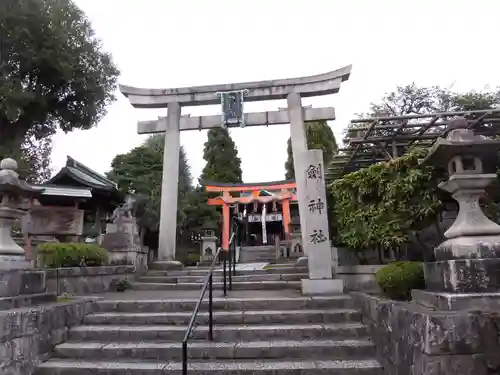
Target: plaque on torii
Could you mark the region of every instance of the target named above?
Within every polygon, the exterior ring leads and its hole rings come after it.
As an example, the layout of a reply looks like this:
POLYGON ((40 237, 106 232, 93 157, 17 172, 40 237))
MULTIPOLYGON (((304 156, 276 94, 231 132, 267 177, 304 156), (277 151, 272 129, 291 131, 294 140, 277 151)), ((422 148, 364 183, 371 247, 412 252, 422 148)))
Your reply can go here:
POLYGON ((248 92, 247 88, 243 90, 232 91, 224 92, 218 92, 215 94, 221 98, 222 113, 221 118, 221 126, 224 128, 235 126, 245 127, 244 110, 244 97, 248 92))

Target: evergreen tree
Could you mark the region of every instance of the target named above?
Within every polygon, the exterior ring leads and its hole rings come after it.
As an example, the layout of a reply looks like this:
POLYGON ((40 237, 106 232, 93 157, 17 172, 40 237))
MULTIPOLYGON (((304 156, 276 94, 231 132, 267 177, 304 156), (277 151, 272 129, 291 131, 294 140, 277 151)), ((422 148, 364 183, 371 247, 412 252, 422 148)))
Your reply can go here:
MULTIPOLYGON (((117 155, 112 162, 112 170, 106 175, 118 184, 118 188, 126 194, 133 194, 140 201, 139 226, 148 228, 152 231, 156 231, 159 227, 161 199, 161 190, 163 174, 164 135, 155 135, 150 137, 140 146, 125 154, 117 155)), ((178 209, 178 227, 182 227, 186 218, 185 209, 188 200, 187 196, 192 191, 192 179, 190 169, 184 149, 180 147, 179 170, 178 209)))
POLYGON ((206 163, 201 176, 201 180, 230 183, 242 183, 242 177, 241 161, 237 151, 236 146, 227 129, 221 128, 215 128, 208 131, 208 138, 204 146, 204 159, 206 163))
MULTIPOLYGON (((331 162, 333 157, 337 153, 338 148, 334 134, 330 127, 326 121, 314 121, 306 123, 307 128, 306 133, 308 149, 321 149, 323 152, 324 165, 327 166, 331 162)), ((288 157, 285 166, 285 179, 295 179, 294 164, 291 139, 289 137, 287 145, 287 151, 288 157)))
POLYGON ((94 127, 105 116, 107 106, 115 100, 115 92, 118 70, 111 60, 111 56, 102 50, 102 46, 84 12, 72 0, 0 0, 0 159, 13 156, 19 163, 20 175, 31 182, 41 182, 50 176, 51 137, 58 129, 67 132, 77 129, 88 129, 94 127))

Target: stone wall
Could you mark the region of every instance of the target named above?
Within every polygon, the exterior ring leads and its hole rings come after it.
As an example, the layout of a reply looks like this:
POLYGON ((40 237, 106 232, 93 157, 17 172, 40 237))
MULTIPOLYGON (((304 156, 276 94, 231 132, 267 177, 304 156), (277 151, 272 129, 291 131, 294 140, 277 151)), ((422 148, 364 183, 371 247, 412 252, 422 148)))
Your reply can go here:
MULTIPOLYGON (((54 302, 56 298, 55 294, 50 293, 46 293, 46 272, 37 270, 10 270, 8 271, 0 271, 0 310, 4 310, 8 309, 49 302, 54 302)), ((1 325, 0 328, 1 333, 1 325)))
POLYGON ((35 307, 34 306, 11 310, 0 311, 0 374, 13 375, 31 375, 37 365, 48 357, 54 346, 68 339, 68 331, 70 327, 81 324, 84 316, 93 311, 93 300, 76 299, 71 301, 60 303, 54 303, 35 307))
POLYGON ((378 359, 384 367, 384 374, 391 375, 475 375, 498 374, 500 369, 499 355, 500 351, 498 326, 500 321, 495 315, 486 313, 458 311, 434 311, 410 302, 397 302, 353 291, 354 302, 363 314, 363 322, 368 325, 371 338, 376 347, 378 359))
POLYGON ((47 291, 59 294, 66 293, 80 295, 90 293, 98 293, 111 291, 115 291, 115 287, 118 282, 125 279, 130 281, 134 278, 135 272, 135 267, 131 265, 123 265, 119 266, 81 267, 69 268, 47 269, 47 291))
POLYGON ((335 273, 337 277, 343 280, 345 290, 352 291, 378 292, 379 288, 375 279, 375 273, 384 265, 359 265, 355 266, 338 266, 335 273))

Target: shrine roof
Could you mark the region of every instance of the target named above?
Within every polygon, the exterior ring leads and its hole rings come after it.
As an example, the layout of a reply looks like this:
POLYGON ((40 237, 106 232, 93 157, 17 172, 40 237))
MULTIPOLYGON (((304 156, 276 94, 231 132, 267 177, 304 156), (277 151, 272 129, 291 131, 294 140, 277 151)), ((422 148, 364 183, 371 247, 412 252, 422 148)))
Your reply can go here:
MULTIPOLYGON (((259 192, 259 196, 271 196, 275 195, 274 193, 267 190, 260 190, 259 192)), ((252 192, 251 191, 241 192, 240 197, 252 196, 252 192)))
POLYGON ((206 191, 218 192, 219 191, 251 191, 260 190, 265 191, 269 194, 269 190, 277 189, 277 190, 285 188, 292 189, 296 188, 296 183, 294 179, 286 180, 267 182, 243 183, 228 183, 218 182, 206 180, 201 181, 201 185, 205 187, 206 191))
POLYGON ((52 185, 61 185, 61 180, 64 178, 69 178, 81 184, 97 190, 114 191, 118 191, 116 183, 79 162, 69 156, 67 158, 66 166, 62 168, 59 172, 48 181, 47 184, 52 185))
POLYGON ((44 196, 51 196, 79 198, 92 198, 91 189, 87 188, 73 187, 67 186, 45 185, 29 185, 36 189, 42 190, 41 195, 44 196))

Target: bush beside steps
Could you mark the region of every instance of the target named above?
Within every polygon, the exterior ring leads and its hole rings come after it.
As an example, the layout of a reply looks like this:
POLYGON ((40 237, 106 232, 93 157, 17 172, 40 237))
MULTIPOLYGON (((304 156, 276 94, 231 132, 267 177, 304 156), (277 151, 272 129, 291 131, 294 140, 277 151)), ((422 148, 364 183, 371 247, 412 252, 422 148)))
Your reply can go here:
POLYGON ((411 300, 411 289, 425 289, 425 283, 423 267, 421 262, 405 261, 397 261, 381 268, 375 275, 377 283, 385 296, 391 299, 398 300, 411 300))
POLYGON ((108 251, 105 249, 95 244, 81 243, 45 243, 38 246, 38 255, 41 266, 50 268, 73 267, 101 266, 108 263, 108 251))

